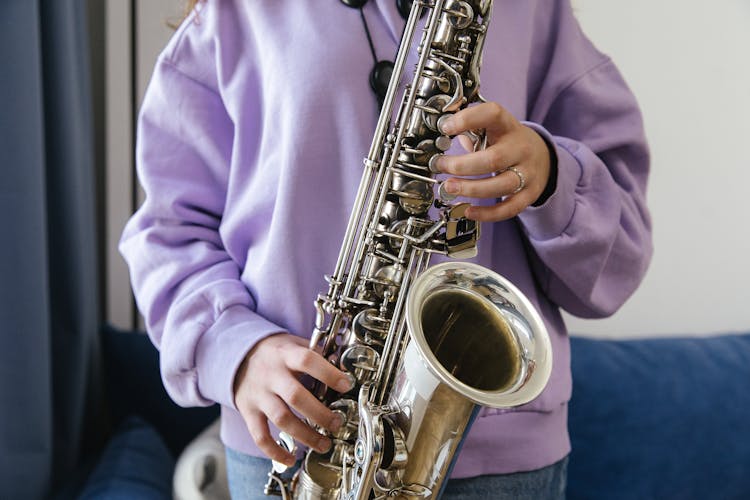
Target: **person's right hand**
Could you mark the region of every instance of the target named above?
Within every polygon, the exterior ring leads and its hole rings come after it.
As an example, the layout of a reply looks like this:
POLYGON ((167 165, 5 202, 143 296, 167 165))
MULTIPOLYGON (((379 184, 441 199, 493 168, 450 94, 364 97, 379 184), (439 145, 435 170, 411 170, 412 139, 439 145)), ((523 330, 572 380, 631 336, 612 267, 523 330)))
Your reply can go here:
POLYGON ((332 431, 337 430, 343 423, 340 416, 329 409, 314 396, 299 380, 300 375, 307 374, 339 392, 348 392, 353 386, 353 377, 338 369, 319 354, 309 348, 306 340, 287 333, 280 333, 268 337, 260 341, 249 351, 235 375, 234 386, 235 405, 242 416, 253 439, 262 452, 271 459, 292 466, 297 458, 276 443, 269 430, 269 420, 281 430, 292 436, 295 440, 320 452, 326 452, 330 447, 332 442, 295 415, 292 409, 319 426, 332 431))

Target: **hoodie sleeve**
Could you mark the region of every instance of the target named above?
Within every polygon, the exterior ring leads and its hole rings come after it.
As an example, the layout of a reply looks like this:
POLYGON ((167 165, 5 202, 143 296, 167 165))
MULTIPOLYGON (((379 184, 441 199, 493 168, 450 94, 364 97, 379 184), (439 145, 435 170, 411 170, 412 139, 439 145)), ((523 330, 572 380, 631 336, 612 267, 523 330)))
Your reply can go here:
POLYGON ((240 278, 241 268, 223 246, 221 231, 222 214, 226 197, 233 133, 233 126, 215 86, 183 73, 167 57, 160 57, 148 89, 139 118, 136 156, 138 175, 146 195, 145 202, 127 224, 120 242, 120 251, 129 265, 132 284, 139 308, 145 317, 148 333, 160 352, 162 379, 169 394, 179 404, 185 406, 208 405, 214 402, 233 408, 233 377, 245 354, 262 338, 285 330, 255 313, 255 300, 240 278))
POLYGON ((649 153, 638 104, 619 72, 610 59, 597 51, 581 31, 567 0, 560 0, 558 6, 559 20, 552 35, 554 40, 542 84, 527 124, 542 135, 555 154, 557 165, 557 184, 555 192, 541 206, 528 208, 519 217, 531 248, 532 260, 537 280, 551 300, 572 314, 582 317, 603 317, 613 314, 635 290, 644 276, 652 254, 651 223, 646 203, 646 185, 649 168, 649 153))

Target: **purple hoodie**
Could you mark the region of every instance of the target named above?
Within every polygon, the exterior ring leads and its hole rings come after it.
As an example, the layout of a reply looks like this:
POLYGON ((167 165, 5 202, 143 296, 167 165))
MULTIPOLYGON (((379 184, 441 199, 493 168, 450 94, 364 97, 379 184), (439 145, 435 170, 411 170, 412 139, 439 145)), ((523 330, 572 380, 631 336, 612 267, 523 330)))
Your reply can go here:
MULTIPOLYGON (((322 277, 333 269, 377 119, 376 103, 367 80, 373 61, 358 11, 336 1, 265 0, 207 0, 200 12, 183 23, 159 58, 140 114, 137 151, 138 173, 147 199, 128 224, 119 246, 130 267, 134 291, 153 343, 160 349, 162 378, 171 398, 183 406, 221 404, 223 439, 228 446, 251 455, 260 455, 232 401, 233 376, 244 356, 259 340, 281 331, 309 337, 314 321, 313 299, 327 288, 322 277)), ((553 347, 553 369, 549 385, 535 401, 511 411, 484 409, 469 433, 452 476, 460 477, 538 469, 568 454, 567 405, 571 390, 569 341, 559 308, 581 317, 604 317, 618 309, 640 283, 652 254, 650 224, 645 198, 649 156, 637 103, 611 60, 596 50, 581 31, 567 0, 496 0, 484 53, 481 86, 484 98, 500 103, 555 146, 558 164, 557 190, 541 207, 530 207, 514 220, 483 225, 478 257, 472 260, 505 276, 526 294, 545 320, 553 347)), ((393 0, 374 0, 363 7, 379 60, 394 57, 404 22, 393 0)))

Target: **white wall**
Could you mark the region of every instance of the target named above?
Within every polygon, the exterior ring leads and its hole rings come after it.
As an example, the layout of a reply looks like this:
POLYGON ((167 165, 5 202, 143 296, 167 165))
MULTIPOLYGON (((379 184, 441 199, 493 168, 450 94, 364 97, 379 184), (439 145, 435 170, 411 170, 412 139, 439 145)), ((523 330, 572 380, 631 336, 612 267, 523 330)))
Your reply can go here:
POLYGON ((121 328, 134 328, 135 312, 127 266, 117 250, 117 245, 124 226, 134 209, 132 201, 132 187, 134 183, 132 76, 133 21, 130 1, 107 0, 105 6, 106 52, 105 69, 106 103, 106 184, 104 201, 107 215, 105 240, 106 286, 106 301, 105 320, 121 328))
POLYGON ((747 202, 750 185, 750 4, 749 0, 720 0, 713 2, 669 0, 633 0, 626 2, 611 0, 573 0, 580 22, 593 41, 616 61, 642 105, 653 156, 649 198, 654 224, 655 257, 643 285, 617 315, 607 320, 585 321, 572 318, 568 323, 572 331, 597 336, 627 336, 716 333, 730 331, 750 331, 750 209, 747 202))
POLYGON ((107 222, 105 255, 107 272, 106 293, 106 321, 122 328, 142 327, 134 307, 127 266, 117 250, 117 244, 126 222, 142 198, 140 189, 134 197, 132 190, 135 180, 133 150, 133 121, 153 69, 157 57, 174 31, 168 25, 177 23, 181 16, 183 2, 179 0, 106 0, 106 38, 107 135, 106 198, 107 222), (138 102, 132 103, 134 94, 138 102))

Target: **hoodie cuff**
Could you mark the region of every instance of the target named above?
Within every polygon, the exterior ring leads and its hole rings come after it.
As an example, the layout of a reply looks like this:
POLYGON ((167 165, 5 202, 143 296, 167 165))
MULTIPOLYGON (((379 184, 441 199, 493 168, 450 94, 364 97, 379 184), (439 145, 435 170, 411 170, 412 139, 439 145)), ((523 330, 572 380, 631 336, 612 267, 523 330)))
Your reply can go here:
POLYGON ((575 191, 582 174, 580 164, 571 152, 571 148, 575 148, 576 142, 552 136, 545 128, 538 124, 530 122, 521 122, 525 125, 539 133, 557 157, 557 175, 555 191, 540 205, 527 207, 519 216, 525 230, 530 238, 536 240, 547 240, 561 235, 571 222, 575 209, 575 191))
POLYGON ((202 396, 225 406, 236 410, 234 399, 234 380, 236 372, 247 354, 258 342, 271 335, 285 332, 286 330, 260 316, 245 306, 235 305, 223 311, 215 322, 201 337, 196 349, 196 368, 198 375, 198 389, 202 396))

